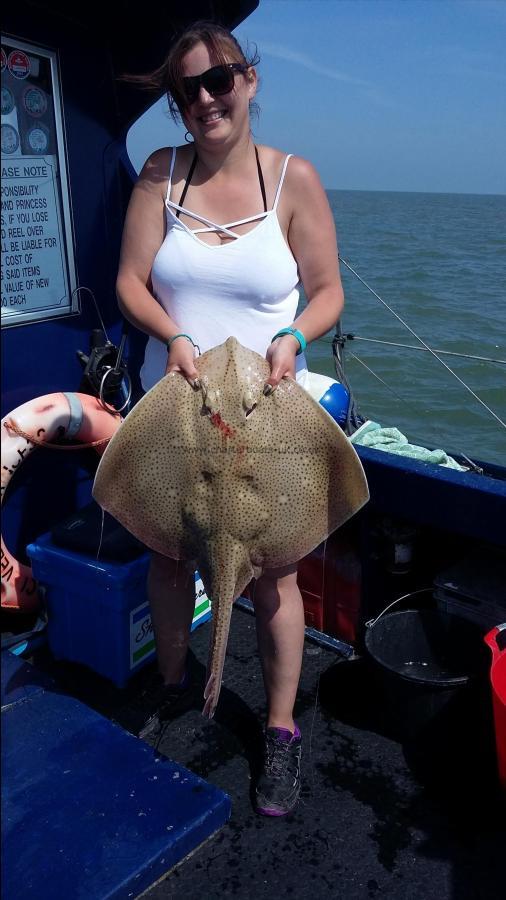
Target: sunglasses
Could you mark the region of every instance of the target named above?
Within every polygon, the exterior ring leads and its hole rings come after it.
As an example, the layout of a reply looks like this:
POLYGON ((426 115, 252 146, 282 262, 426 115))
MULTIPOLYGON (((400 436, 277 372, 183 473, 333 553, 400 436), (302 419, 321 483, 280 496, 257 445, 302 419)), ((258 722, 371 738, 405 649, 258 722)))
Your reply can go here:
POLYGON ((228 93, 234 88, 234 77, 235 73, 244 73, 248 67, 239 63, 230 63, 215 66, 196 76, 183 77, 182 82, 183 93, 185 101, 189 105, 193 104, 198 98, 201 85, 205 88, 206 92, 213 96, 220 96, 228 93))

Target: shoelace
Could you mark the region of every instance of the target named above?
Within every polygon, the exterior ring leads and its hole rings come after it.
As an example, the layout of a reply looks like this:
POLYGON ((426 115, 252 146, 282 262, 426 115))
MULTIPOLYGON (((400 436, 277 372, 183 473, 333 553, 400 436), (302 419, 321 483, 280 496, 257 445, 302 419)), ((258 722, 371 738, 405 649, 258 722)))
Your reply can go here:
POLYGON ((288 773, 290 768, 291 758, 289 754, 290 742, 284 742, 270 735, 266 736, 266 757, 265 770, 267 774, 277 777, 283 776, 288 773))
POLYGON ((160 686, 146 688, 135 700, 133 704, 134 708, 145 711, 147 707, 152 714, 157 713, 172 699, 172 696, 169 697, 167 688, 160 686))
POLYGON ((170 712, 173 702, 177 700, 181 695, 175 691, 174 691, 170 698, 168 697, 161 704, 157 711, 153 714, 153 718, 158 718, 159 730, 156 735, 156 739, 154 747, 155 751, 158 751, 160 745, 163 740, 168 729, 171 723, 170 718, 170 712))

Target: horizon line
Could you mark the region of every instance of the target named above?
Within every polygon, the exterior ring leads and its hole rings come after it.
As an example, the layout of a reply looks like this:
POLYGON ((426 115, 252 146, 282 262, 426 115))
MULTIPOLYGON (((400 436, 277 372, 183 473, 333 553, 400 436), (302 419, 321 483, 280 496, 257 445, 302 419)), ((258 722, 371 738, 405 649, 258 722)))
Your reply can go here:
POLYGON ((399 193, 422 194, 438 194, 464 196, 475 196, 506 197, 506 192, 502 193, 493 192, 459 191, 412 190, 396 189, 380 189, 358 188, 334 188, 324 187, 324 191, 349 192, 380 193, 399 193))

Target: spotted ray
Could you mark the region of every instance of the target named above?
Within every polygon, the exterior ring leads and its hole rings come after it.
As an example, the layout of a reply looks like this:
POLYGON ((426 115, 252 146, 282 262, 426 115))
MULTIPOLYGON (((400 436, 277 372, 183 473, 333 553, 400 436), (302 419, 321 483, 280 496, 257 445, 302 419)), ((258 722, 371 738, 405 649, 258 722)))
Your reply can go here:
POLYGON ((288 565, 304 557, 358 510, 368 499, 366 480, 356 451, 338 426, 315 400, 293 380, 286 377, 269 397, 262 390, 270 371, 267 361, 232 338, 195 360, 201 387, 194 390, 179 373, 170 373, 154 386, 132 410, 108 446, 97 472, 93 492, 96 501, 150 548, 169 557, 194 561, 213 604, 213 625, 203 714, 212 717, 219 697, 233 601, 263 569, 288 565))

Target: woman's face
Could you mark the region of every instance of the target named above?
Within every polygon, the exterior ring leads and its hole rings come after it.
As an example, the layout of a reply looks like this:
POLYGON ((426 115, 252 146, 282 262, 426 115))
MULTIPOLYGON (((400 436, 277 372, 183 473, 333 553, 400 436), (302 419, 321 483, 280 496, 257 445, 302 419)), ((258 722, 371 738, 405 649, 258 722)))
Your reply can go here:
MULTIPOLYGON (((249 129, 249 103, 256 93, 256 73, 252 67, 245 74, 236 73, 234 79, 234 87, 229 93, 215 96, 207 92, 201 83, 197 99, 182 112, 183 122, 197 143, 221 143, 231 136, 241 133, 244 128, 249 129)), ((183 77, 201 75, 216 64, 216 60, 212 59, 205 44, 199 43, 187 53, 183 60, 183 77)))

